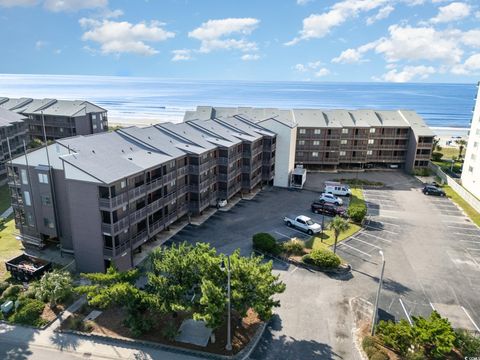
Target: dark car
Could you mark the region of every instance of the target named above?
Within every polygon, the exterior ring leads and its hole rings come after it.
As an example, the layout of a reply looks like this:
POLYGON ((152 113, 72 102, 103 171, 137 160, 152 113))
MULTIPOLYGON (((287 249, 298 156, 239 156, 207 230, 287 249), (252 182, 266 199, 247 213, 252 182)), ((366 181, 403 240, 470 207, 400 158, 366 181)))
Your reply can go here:
POLYGON ((345 208, 336 206, 336 205, 329 203, 314 201, 311 205, 311 211, 314 213, 319 214, 323 214, 325 215, 334 217, 335 216, 347 217, 347 214, 345 208))
POLYGON ((446 195, 444 191, 437 187, 430 185, 428 185, 424 187, 422 191, 425 195, 434 195, 443 197, 446 195))

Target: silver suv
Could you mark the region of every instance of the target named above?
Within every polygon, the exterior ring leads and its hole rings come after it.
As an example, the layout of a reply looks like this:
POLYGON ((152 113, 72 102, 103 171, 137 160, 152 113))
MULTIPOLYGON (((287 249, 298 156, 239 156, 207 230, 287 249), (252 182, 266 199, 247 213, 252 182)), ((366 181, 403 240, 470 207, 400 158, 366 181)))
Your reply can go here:
POLYGON ((340 198, 335 196, 335 195, 327 193, 321 193, 319 200, 320 203, 331 203, 336 205, 339 206, 339 205, 343 205, 343 200, 340 198))

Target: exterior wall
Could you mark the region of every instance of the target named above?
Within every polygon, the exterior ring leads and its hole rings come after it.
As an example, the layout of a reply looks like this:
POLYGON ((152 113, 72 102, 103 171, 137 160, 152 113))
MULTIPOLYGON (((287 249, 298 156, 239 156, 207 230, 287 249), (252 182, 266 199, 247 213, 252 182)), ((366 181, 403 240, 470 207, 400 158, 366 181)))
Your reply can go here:
POLYGON ((60 243, 62 250, 69 252, 73 251, 73 245, 70 224, 70 216, 68 192, 63 170, 53 170, 54 194, 54 198, 53 200, 56 206, 57 211, 56 213, 58 224, 57 228, 58 228, 60 243))
POLYGON ((474 109, 466 152, 465 153, 464 162, 461 180, 464 187, 479 199, 480 199, 480 86, 478 92, 476 99, 476 104, 474 109))
POLYGON ((412 172, 414 168, 415 156, 417 148, 417 144, 418 140, 414 133, 410 132, 409 136, 409 140, 405 165, 405 171, 408 172, 412 172))
POLYGON ((0 185, 4 185, 7 181, 7 175, 6 164, 10 157, 8 146, 9 143, 10 147, 10 150, 13 158, 16 155, 23 153, 24 150, 23 145, 23 141, 27 142, 26 125, 24 122, 17 122, 19 123, 14 123, 8 126, 4 126, 0 127, 0 185))
POLYGON ((74 253, 76 264, 76 269, 81 272, 103 272, 105 269, 103 251, 103 239, 101 229, 101 218, 98 207, 98 185, 96 184, 74 181, 66 181, 66 189, 68 193, 70 220, 70 224, 74 253))
POLYGON ((295 126, 291 128, 273 119, 269 119, 259 123, 261 126, 277 134, 276 139, 276 149, 274 167, 274 186, 283 187, 289 187, 290 183, 290 175, 295 166, 295 155, 297 132, 297 127, 295 126))

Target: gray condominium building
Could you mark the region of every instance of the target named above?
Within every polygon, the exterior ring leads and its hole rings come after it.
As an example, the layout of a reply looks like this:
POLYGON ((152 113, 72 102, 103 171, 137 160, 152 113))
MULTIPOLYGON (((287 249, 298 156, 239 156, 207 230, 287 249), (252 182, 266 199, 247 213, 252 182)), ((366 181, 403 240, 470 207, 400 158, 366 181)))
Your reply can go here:
POLYGON ((52 140, 79 135, 85 135, 103 132, 108 130, 108 125, 107 110, 100 107, 87 101, 79 100, 34 99, 30 98, 12 98, 0 97, 0 108, 9 110, 25 116, 28 130, 31 138, 39 138, 43 139, 43 124, 45 124, 45 131, 48 140, 52 140))
POLYGON ((103 271, 111 264, 122 270, 132 267, 134 253, 141 251, 142 246, 181 217, 199 214, 222 199, 229 199, 240 192, 248 192, 264 183, 273 183, 277 134, 252 122, 232 117, 223 119, 193 120, 178 124, 166 123, 144 128, 131 127, 107 133, 61 139, 48 146, 17 157, 9 165, 9 181, 16 224, 24 245, 42 247, 53 245, 75 256, 77 270, 86 272, 103 271))
POLYGON ((25 117, 16 113, 0 108, 0 185, 3 185, 7 180, 6 162, 10 159, 10 155, 15 156, 24 152, 24 141, 27 142, 27 133, 25 121, 25 117))

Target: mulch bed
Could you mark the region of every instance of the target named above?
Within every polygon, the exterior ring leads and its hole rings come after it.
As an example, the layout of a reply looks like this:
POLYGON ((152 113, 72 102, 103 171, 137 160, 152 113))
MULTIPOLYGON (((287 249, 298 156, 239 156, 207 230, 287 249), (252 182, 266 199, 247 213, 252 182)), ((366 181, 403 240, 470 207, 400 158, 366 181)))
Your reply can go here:
MULTIPOLYGON (((164 334, 164 329, 168 328, 173 323, 176 329, 179 328, 184 319, 190 318, 191 314, 180 313, 176 316, 171 315, 165 316, 156 316, 152 314, 154 321, 154 326, 149 332, 145 333, 139 337, 135 337, 123 323, 126 316, 125 310, 120 308, 111 308, 102 312, 102 314, 93 321, 88 322, 92 327, 91 333, 112 337, 123 337, 148 341, 155 342, 167 345, 224 355, 229 355, 237 353, 247 345, 255 334, 261 322, 256 313, 250 310, 245 318, 241 319, 238 315, 232 313, 232 353, 225 350, 226 342, 227 326, 226 322, 219 328, 215 332, 216 341, 213 345, 210 341, 205 348, 168 339, 164 334)), ((69 317, 62 324, 60 328, 63 330, 72 329, 70 325, 73 321, 69 317)), ((88 314, 74 314, 75 317, 84 317, 88 314)))

